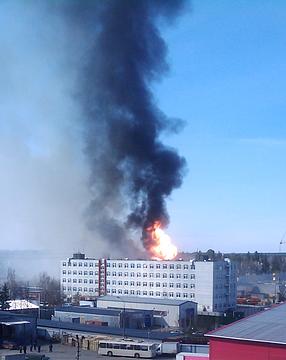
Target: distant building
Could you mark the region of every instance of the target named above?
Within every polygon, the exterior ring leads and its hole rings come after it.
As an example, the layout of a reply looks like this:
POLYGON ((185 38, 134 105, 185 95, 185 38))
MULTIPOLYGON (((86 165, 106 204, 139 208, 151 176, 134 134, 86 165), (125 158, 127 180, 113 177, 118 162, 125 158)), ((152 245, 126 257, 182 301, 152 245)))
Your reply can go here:
POLYGON ((210 359, 213 360, 252 360, 256 359, 267 360, 278 360, 286 359, 286 303, 264 311, 213 331, 206 335, 210 338, 210 359))
POLYGON ((129 259, 117 260, 86 258, 84 254, 74 254, 74 256, 61 262, 61 286, 62 292, 66 298, 72 298, 79 295, 87 299, 94 299, 102 295, 146 297, 161 299, 172 299, 198 302, 198 312, 207 313, 222 313, 229 309, 234 309, 236 305, 236 269, 234 263, 227 259, 219 261, 184 261, 172 260, 168 261, 150 260, 133 260, 129 259))

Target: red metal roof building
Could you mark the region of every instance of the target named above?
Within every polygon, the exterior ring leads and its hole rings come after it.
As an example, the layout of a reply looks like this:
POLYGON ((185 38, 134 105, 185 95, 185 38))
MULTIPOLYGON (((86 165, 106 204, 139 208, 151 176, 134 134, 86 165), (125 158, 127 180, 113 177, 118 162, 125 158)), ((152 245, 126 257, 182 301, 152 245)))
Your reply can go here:
POLYGON ((226 326, 222 327, 207 334, 210 339, 210 360, 286 360, 286 303, 280 305, 248 317, 226 326))

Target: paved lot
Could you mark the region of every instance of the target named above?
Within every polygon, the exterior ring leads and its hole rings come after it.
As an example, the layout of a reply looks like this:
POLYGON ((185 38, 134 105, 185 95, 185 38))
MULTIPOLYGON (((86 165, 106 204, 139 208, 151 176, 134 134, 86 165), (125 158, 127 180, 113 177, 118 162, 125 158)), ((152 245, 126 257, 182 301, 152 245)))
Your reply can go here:
MULTIPOLYGON (((52 360, 72 360, 76 359, 76 348, 66 345, 55 344, 53 348, 53 352, 49 354, 48 346, 41 346, 41 354, 45 354, 47 356, 52 360)), ((124 357, 120 357, 110 358, 105 356, 101 356, 97 355, 97 353, 92 351, 88 351, 80 349, 80 360, 102 359, 106 360, 110 359, 114 359, 118 360, 123 359, 127 359, 124 357)), ((13 350, 6 350, 0 349, 0 356, 2 355, 19 353, 19 351, 13 350)), ((176 357, 163 357, 162 360, 174 360, 176 357)), ((28 348, 27 354, 30 353, 28 348)), ((33 352, 33 354, 37 354, 37 352, 33 352)), ((156 358, 160 360, 160 357, 156 358)))

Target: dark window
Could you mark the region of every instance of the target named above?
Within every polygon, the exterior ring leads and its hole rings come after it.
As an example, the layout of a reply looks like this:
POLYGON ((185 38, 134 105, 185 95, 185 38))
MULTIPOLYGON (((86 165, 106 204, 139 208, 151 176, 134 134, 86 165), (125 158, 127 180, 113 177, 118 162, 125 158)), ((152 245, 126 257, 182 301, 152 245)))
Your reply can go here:
POLYGON ((104 343, 100 343, 99 346, 101 348, 106 348, 106 345, 108 344, 104 343))

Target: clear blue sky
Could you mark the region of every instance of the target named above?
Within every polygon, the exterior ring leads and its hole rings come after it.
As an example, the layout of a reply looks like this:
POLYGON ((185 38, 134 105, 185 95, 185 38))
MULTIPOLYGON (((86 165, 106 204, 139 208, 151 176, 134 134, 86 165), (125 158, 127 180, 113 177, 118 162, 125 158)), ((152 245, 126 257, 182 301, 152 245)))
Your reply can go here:
POLYGON ((154 87, 159 104, 168 115, 179 117, 187 121, 187 126, 180 134, 167 139, 188 161, 188 174, 181 189, 177 190, 169 203, 171 218, 169 232, 181 250, 212 249, 223 251, 278 251, 281 238, 286 229, 286 90, 286 2, 264 0, 226 1, 198 0, 193 2, 192 11, 180 18, 175 27, 164 31, 164 35, 169 47, 169 60, 171 70, 167 78, 154 87))

